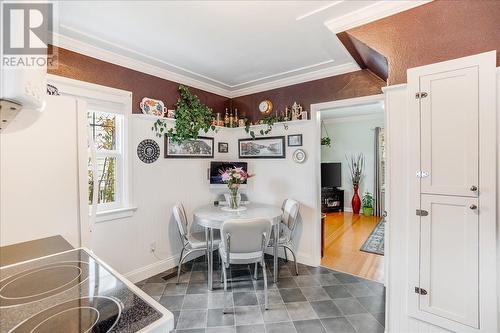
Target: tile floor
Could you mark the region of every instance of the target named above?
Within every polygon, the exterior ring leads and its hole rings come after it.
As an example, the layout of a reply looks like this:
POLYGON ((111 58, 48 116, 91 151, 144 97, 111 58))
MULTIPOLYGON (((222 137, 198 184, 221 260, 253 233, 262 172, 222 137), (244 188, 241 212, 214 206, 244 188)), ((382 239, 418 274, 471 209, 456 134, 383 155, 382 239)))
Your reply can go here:
POLYGON ((218 262, 214 262, 214 291, 207 291, 207 269, 203 256, 183 265, 183 272, 180 284, 176 284, 176 277, 164 280, 165 272, 136 284, 143 290, 157 300, 174 314, 176 333, 247 332, 257 333, 261 332, 274 333, 304 332, 311 333, 322 332, 341 333, 345 332, 362 333, 384 333, 385 289, 382 284, 320 267, 311 267, 299 264, 299 275, 295 277, 294 262, 280 261, 280 278, 277 284, 272 283, 272 257, 267 258, 269 309, 265 311, 262 275, 260 271, 258 280, 252 280, 253 267, 245 265, 232 265, 230 274, 232 279, 225 298, 220 280, 220 270, 218 262), (223 314, 223 306, 234 306, 234 313, 223 314))

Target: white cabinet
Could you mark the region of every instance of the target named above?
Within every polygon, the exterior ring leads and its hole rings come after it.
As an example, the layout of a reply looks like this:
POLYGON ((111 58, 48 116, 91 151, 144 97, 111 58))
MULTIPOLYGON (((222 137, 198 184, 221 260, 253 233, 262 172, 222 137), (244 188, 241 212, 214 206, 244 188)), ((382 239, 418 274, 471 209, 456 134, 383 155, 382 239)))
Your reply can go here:
POLYGON ((421 243, 420 260, 420 287, 427 292, 419 298, 419 309, 428 313, 447 318, 477 328, 478 326, 479 290, 478 286, 479 250, 478 238, 479 222, 477 205, 479 201, 475 198, 471 198, 455 196, 431 195, 423 194, 421 198, 421 209, 427 212, 427 216, 420 216, 421 233, 420 238, 421 243))
POLYGON ((415 68, 408 71, 408 137, 409 185, 408 266, 408 312, 410 316, 454 332, 498 332, 498 322, 496 273, 498 262, 496 256, 496 129, 495 74, 496 52, 489 52, 478 55, 415 68))
POLYGON ((420 91, 428 95, 420 99, 421 137, 421 169, 424 176, 421 181, 421 193, 468 196, 477 194, 478 178, 478 139, 478 66, 420 76, 419 80, 420 91))

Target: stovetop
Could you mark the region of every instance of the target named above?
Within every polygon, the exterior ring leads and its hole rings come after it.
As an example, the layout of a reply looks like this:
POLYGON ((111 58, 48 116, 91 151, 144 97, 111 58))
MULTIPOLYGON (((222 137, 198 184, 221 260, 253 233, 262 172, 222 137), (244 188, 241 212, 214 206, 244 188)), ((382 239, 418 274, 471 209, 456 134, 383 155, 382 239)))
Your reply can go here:
POLYGON ((6 267, 0 269, 0 333, 13 332, 54 333, 58 332, 65 333, 138 332, 161 318, 163 314, 147 302, 100 262, 82 248, 6 267))

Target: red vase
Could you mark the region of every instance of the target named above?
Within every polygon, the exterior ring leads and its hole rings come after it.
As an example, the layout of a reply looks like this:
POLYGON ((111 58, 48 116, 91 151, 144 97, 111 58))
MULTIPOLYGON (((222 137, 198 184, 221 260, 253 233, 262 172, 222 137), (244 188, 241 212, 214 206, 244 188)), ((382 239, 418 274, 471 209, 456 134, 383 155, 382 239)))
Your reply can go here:
POLYGON ((358 187, 356 184, 353 188, 354 192, 351 202, 353 214, 359 214, 361 205, 361 201, 359 196, 358 193, 358 187))

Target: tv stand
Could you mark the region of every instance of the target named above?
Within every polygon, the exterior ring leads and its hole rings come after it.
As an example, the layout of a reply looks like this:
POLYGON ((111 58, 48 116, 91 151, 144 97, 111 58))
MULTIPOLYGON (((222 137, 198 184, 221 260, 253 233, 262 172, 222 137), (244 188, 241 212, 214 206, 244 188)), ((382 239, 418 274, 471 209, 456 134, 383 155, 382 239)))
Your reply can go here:
POLYGON ((321 209, 322 213, 337 212, 344 212, 344 190, 336 188, 328 187, 323 187, 321 191, 321 209))

